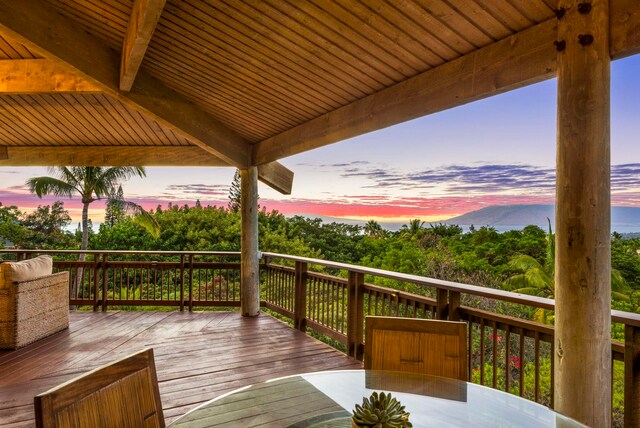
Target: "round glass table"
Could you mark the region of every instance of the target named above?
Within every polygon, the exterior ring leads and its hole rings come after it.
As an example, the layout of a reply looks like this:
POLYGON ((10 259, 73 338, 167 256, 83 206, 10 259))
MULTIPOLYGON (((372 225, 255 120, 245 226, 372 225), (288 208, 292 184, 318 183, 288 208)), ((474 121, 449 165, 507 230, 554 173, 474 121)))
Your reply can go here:
POLYGON ((356 403, 361 404, 364 396, 369 397, 373 391, 391 392, 404 406, 414 427, 520 427, 582 427, 583 425, 557 413, 544 406, 525 399, 490 388, 457 380, 408 373, 354 370, 321 372, 285 377, 243 388, 214 399, 194 409, 172 423, 170 427, 275 427, 291 428, 314 427, 351 427, 350 416, 356 403))

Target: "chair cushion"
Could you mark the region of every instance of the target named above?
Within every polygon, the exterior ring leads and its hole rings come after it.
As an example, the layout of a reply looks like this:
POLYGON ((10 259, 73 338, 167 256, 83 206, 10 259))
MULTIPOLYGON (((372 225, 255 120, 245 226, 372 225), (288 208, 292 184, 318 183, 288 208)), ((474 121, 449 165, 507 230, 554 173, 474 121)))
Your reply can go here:
POLYGON ((8 262, 0 263, 0 289, 9 288, 13 282, 22 282, 38 278, 52 274, 53 261, 51 256, 42 255, 35 258, 16 262, 8 262))

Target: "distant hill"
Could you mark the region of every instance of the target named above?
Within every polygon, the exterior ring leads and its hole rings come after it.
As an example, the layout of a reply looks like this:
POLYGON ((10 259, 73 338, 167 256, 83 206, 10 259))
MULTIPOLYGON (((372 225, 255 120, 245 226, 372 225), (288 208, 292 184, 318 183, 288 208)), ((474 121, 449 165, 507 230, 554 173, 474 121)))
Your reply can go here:
MULTIPOLYGON (((508 206, 491 206, 443 221, 443 223, 450 224, 484 226, 523 226, 532 224, 537 225, 543 228, 547 227, 547 217, 551 220, 552 225, 555 224, 555 209, 554 205, 510 205, 508 206)), ((640 208, 630 207, 612 207, 612 229, 631 227, 640 227, 640 208)))

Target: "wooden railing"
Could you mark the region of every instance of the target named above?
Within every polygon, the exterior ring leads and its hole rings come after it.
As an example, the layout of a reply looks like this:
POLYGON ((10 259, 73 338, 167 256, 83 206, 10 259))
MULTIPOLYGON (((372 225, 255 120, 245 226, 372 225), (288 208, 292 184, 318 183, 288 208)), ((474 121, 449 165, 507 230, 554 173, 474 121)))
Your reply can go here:
POLYGON ((100 308, 105 311, 110 307, 144 306, 149 307, 172 306, 191 310, 195 307, 207 307, 240 306, 240 252, 177 252, 125 251, 90 251, 0 250, 5 259, 22 259, 41 254, 49 254, 54 256, 54 271, 70 271, 70 305, 91 305, 96 311, 100 308), (85 261, 78 261, 80 253, 85 254, 85 261))
MULTIPOLYGON (((553 398, 554 326, 527 320, 534 311, 545 311, 548 319, 554 312, 553 300, 482 287, 322 260, 262 252, 261 290, 262 306, 291 320, 295 328, 305 332, 314 331, 340 343, 348 355, 362 360, 364 348, 364 319, 367 314, 466 321, 468 325, 469 377, 471 381, 503 390, 552 406, 553 398), (521 318, 505 314, 519 312, 529 316, 521 318), (385 286, 372 284, 381 281, 385 286)), ((54 271, 70 271, 70 305, 91 305, 96 310, 112 307, 143 306, 149 307, 174 306, 181 310, 212 306, 240 306, 240 252, 152 252, 130 251, 85 251, 86 261, 77 261, 80 251, 0 250, 0 259, 24 259, 40 254, 54 255, 54 271)), ((624 426, 640 426, 640 409, 636 402, 640 400, 640 314, 612 311, 612 322, 624 328, 624 342, 612 341, 612 358, 614 365, 614 388, 624 386, 624 426)), ((621 426, 622 411, 613 415, 621 426)))
MULTIPOLYGON (((364 319, 366 315, 378 315, 456 320, 468 322, 469 377, 471 381, 510 392, 552 407, 553 401, 554 330, 552 325, 527 320, 534 311, 552 319, 554 304, 553 300, 488 288, 334 262, 263 252, 263 306, 291 319, 295 327, 301 331, 314 330, 342 344, 350 356, 361 359, 364 348, 364 319), (505 314, 519 311, 530 316, 521 318, 505 314), (375 281, 392 283, 393 287, 373 285, 375 281), (335 276, 317 273, 318 270, 333 271, 335 276)), ((614 387, 624 388, 624 415, 619 405, 614 416, 614 425, 635 426, 640 425, 640 413, 636 404, 640 397, 640 314, 612 311, 612 322, 624 325, 625 342, 612 341, 612 359, 614 366, 614 387)))

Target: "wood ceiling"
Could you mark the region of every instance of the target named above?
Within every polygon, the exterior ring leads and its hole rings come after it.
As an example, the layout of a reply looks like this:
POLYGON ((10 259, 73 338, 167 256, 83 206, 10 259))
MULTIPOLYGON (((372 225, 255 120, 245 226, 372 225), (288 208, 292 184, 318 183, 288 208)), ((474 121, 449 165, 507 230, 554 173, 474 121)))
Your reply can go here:
MULTIPOLYGON (((0 0, 0 165, 53 164, 68 161, 119 162, 143 164, 261 166, 261 179, 285 193, 292 174, 278 163, 278 159, 555 76, 557 21, 554 0, 171 0, 0 0), (61 148, 46 155, 36 148, 61 148), (72 155, 84 149, 91 155, 72 155)), ((637 53, 640 46, 640 2, 633 0, 611 0, 611 54, 613 58, 637 53)))

